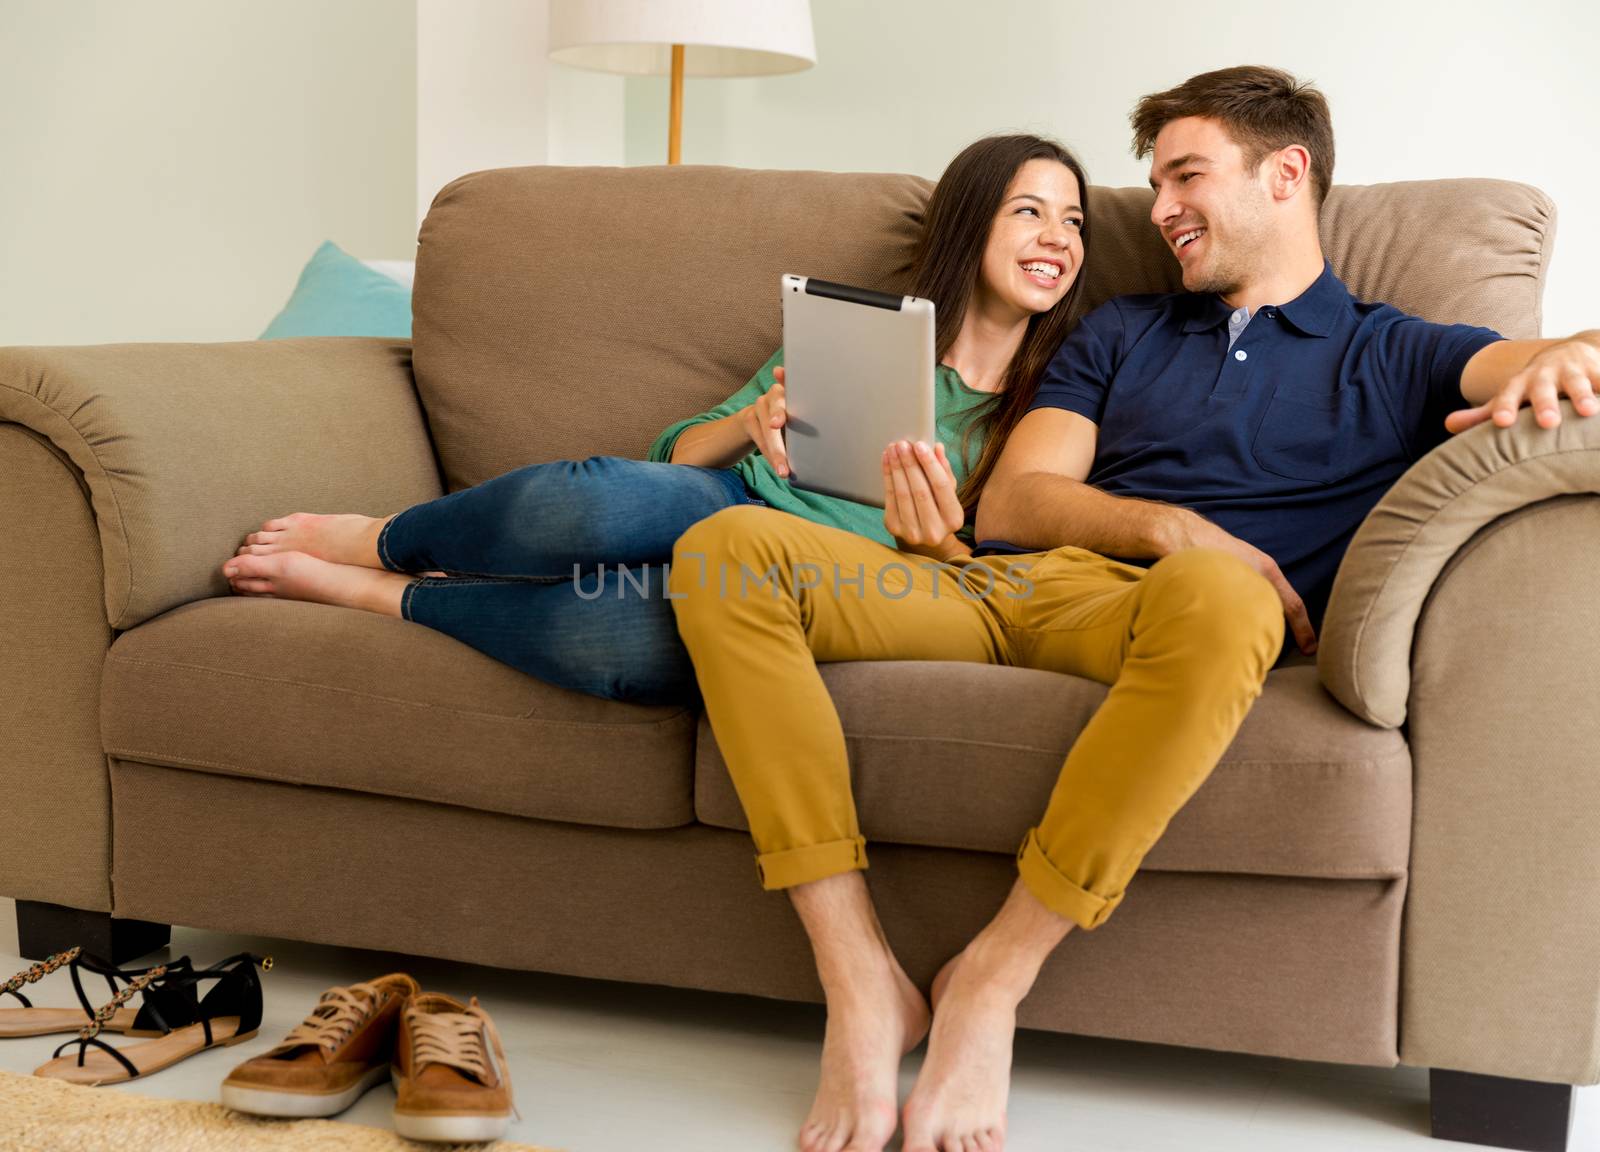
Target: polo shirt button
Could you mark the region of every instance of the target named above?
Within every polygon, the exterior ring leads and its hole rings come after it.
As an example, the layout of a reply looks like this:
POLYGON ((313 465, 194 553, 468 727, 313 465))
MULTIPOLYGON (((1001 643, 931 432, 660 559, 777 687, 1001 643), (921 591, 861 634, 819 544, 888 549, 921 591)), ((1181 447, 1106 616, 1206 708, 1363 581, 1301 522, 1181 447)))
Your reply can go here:
POLYGON ((1237 350, 1234 354, 1237 361, 1245 361, 1247 358, 1247 353, 1243 350, 1237 350))

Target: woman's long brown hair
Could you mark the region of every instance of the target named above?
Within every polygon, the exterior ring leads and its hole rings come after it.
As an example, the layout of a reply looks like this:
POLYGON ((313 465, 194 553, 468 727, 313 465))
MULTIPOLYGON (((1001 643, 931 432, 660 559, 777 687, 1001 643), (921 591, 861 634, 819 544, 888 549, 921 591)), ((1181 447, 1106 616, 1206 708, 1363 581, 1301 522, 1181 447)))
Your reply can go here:
MULTIPOLYGON (((950 162, 930 196, 915 265, 914 295, 933 301, 936 311, 935 360, 941 362, 960 332, 981 268, 990 232, 1011 181, 1024 164, 1033 159, 1052 159, 1072 171, 1078 182, 1084 210, 1081 234, 1085 264, 1089 247, 1088 180, 1081 163, 1065 147, 1051 140, 1028 133, 985 137, 968 146, 950 162)), ((1033 401, 1042 372, 1071 325, 1073 310, 1084 282, 1081 265, 1072 286, 1053 308, 1030 318, 1022 341, 1005 372, 998 395, 978 406, 963 433, 959 454, 965 461, 974 437, 983 436, 983 449, 958 494, 970 517, 1007 437, 1033 401)))

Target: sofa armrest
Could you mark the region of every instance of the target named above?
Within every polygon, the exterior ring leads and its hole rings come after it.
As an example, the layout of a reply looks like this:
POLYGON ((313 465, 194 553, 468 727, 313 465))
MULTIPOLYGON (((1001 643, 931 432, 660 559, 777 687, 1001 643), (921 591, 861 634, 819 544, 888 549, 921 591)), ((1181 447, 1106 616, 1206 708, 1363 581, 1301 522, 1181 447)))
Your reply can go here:
POLYGON ((14 424, 0 423, 0 894, 92 911, 110 911, 110 795, 99 721, 100 675, 112 634, 105 620, 99 543, 86 489, 74 465, 49 441, 14 424))
POLYGON ((1600 649, 1600 609, 1592 588, 1600 544, 1600 418, 1579 419, 1565 403, 1559 428, 1540 430, 1527 409, 1510 430, 1483 426, 1444 444, 1405 475, 1359 530, 1340 572, 1324 628, 1320 665, 1325 684, 1352 710, 1385 727, 1406 723, 1413 765, 1412 838, 1401 962, 1401 1061, 1407 1064, 1552 1083, 1588 1084, 1600 1079, 1600 933, 1593 913, 1600 904, 1600 717, 1588 702, 1595 652, 1600 649))
MULTIPOLYGON (((1319 639, 1318 666, 1323 685, 1350 711, 1379 727, 1396 728, 1406 720, 1411 683, 1413 642, 1419 617, 1441 571, 1477 532, 1504 516, 1544 500, 1575 493, 1600 493, 1600 418, 1580 418, 1565 399, 1559 427, 1540 430, 1527 407, 1508 430, 1485 423, 1444 443, 1405 473, 1368 516, 1354 536, 1336 577, 1319 639)), ((1591 572, 1578 572, 1573 579, 1591 581, 1591 572)))
POLYGON ((111 629, 125 630, 182 603, 229 592, 219 566, 263 519, 294 510, 359 512, 381 515, 442 494, 438 474, 412 378, 410 343, 378 339, 322 338, 222 344, 137 344, 50 348, 0 348, 0 421, 21 425, 48 441, 71 461, 87 486, 103 561, 105 617, 111 629))

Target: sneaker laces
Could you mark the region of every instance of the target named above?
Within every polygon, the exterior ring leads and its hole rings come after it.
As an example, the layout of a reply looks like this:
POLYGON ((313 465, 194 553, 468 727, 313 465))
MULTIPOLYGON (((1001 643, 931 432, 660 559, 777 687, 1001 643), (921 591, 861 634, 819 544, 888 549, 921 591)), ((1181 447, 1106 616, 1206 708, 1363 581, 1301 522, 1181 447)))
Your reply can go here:
POLYGON ((332 1053, 366 1019, 381 1001, 385 991, 370 983, 359 983, 346 987, 337 987, 325 991, 310 1014, 287 1035, 277 1050, 282 1051, 302 1045, 316 1046, 332 1053))
POLYGON ((507 1062, 498 1029, 474 996, 465 1012, 433 1013, 413 1010, 410 1015, 415 1070, 419 1072, 428 1064, 438 1064, 453 1068, 472 1076, 486 1085, 496 1082, 503 1086, 519 1120, 512 1097, 512 1085, 504 1073, 507 1062), (493 1063, 484 1042, 486 1035, 493 1048, 493 1063))

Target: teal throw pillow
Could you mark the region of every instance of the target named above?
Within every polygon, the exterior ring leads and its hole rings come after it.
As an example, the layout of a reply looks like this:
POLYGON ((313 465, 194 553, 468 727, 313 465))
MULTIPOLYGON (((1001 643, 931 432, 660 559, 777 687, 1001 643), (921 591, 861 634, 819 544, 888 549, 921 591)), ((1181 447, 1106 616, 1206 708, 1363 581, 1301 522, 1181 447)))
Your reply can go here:
POLYGON ((304 268, 289 302, 262 334, 262 339, 326 336, 370 336, 409 338, 411 333, 411 291, 404 285, 364 264, 329 241, 321 245, 304 268))

